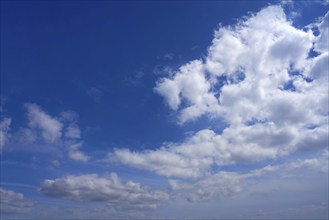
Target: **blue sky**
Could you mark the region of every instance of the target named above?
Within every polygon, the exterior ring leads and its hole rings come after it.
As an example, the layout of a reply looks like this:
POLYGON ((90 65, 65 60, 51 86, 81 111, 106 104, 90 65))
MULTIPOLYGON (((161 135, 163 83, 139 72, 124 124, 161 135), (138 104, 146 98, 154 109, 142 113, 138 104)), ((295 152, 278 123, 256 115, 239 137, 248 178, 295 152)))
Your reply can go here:
POLYGON ((328 219, 328 1, 135 1, 1 1, 1 85, 0 92, 1 218, 63 219, 134 218, 274 218, 278 219, 297 218, 328 219))

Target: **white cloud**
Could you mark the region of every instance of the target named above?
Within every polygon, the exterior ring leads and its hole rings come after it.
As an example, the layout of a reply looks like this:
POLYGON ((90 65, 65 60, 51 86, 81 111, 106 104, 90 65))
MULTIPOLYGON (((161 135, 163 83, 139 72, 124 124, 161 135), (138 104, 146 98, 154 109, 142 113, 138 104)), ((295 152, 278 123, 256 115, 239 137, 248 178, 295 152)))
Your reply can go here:
POLYGON ((68 154, 71 159, 83 162, 86 162, 91 158, 88 156, 84 153, 79 150, 82 146, 82 142, 78 142, 80 143, 74 143, 69 146, 69 150, 68 154))
POLYGON ((169 176, 167 177, 174 176, 184 178, 196 178, 206 175, 212 165, 221 165, 252 160, 256 160, 274 157, 278 151, 271 149, 263 149, 255 144, 245 143, 241 146, 240 143, 229 143, 230 134, 224 136, 217 135, 211 130, 201 130, 181 144, 170 144, 154 151, 138 152, 132 152, 126 149, 117 149, 111 154, 109 156, 110 161, 116 161, 135 167, 154 171, 160 175, 169 176), (245 151, 245 147, 249 144, 249 152, 245 151))
POLYGON ((26 127, 20 127, 17 132, 13 134, 13 145, 24 146, 26 150, 29 148, 35 150, 53 150, 55 149, 67 152, 69 158, 79 161, 84 162, 88 161, 91 158, 79 149, 82 148, 83 142, 81 135, 81 131, 78 122, 79 115, 73 111, 64 111, 59 114, 58 117, 53 116, 44 111, 41 107, 36 104, 27 103, 25 105, 27 112, 28 123, 26 127))
POLYGON ((133 152, 127 149, 117 149, 109 155, 109 161, 119 162, 137 168, 149 170, 168 177, 195 178, 206 176, 211 172, 212 166, 220 166, 230 164, 254 162, 281 157, 296 151, 311 150, 315 151, 328 147, 328 50, 322 50, 324 41, 328 43, 327 28, 324 21, 328 15, 312 26, 319 27, 320 35, 315 37, 311 29, 300 29, 293 26, 292 22, 288 20, 281 6, 269 6, 256 13, 243 19, 233 26, 220 27, 216 32, 211 45, 208 50, 208 54, 204 60, 194 60, 182 66, 175 72, 171 72, 169 76, 159 79, 154 90, 163 97, 170 108, 178 113, 178 123, 183 124, 196 119, 205 114, 209 115, 212 119, 221 118, 227 122, 228 126, 220 135, 209 129, 201 130, 181 143, 166 144, 158 149, 139 152, 133 152), (312 49, 317 50, 320 54, 314 57, 308 57, 312 49))
POLYGON ((29 103, 24 105, 27 109, 27 114, 29 121, 29 125, 31 128, 35 128, 39 130, 41 133, 42 138, 47 142, 52 143, 56 142, 57 141, 61 138, 63 125, 60 121, 52 117, 41 109, 38 105, 29 103))
POLYGON ((5 118, 1 121, 0 122, 0 153, 1 153, 4 146, 8 139, 9 133, 8 133, 10 126, 11 122, 11 118, 5 118))
POLYGON ((87 155, 83 152, 79 150, 82 146, 83 145, 83 141, 81 141, 81 131, 78 125, 78 120, 79 116, 76 112, 72 111, 65 111, 60 113, 60 115, 63 121, 68 123, 70 123, 65 126, 64 132, 64 136, 63 140, 68 149, 68 155, 71 159, 83 162, 87 162, 90 158, 91 157, 87 155))
MULTIPOLYGON (((91 158, 80 150, 83 144, 80 127, 78 125, 78 121, 79 115, 73 111, 62 111, 57 117, 49 114, 36 104, 26 103, 25 107, 27 111, 26 116, 27 114, 28 121, 27 125, 18 128, 17 131, 11 132, 10 137, 11 142, 7 149, 19 149, 41 151, 57 152, 62 151, 66 153, 70 159, 85 162, 86 162, 91 158)), ((11 123, 11 118, 4 118, 0 123, 0 154, 3 148, 3 147, 9 136, 8 130, 11 123)))
MULTIPOLYGON (((204 61, 200 60, 195 60, 182 66, 173 76, 160 79, 155 87, 155 91, 164 97, 170 108, 178 112, 179 123, 184 123, 197 118, 204 114, 208 113, 212 116, 222 117, 231 123, 242 123, 253 118, 272 120, 271 116, 265 111, 273 105, 272 101, 282 95, 290 95, 289 99, 298 101, 296 108, 309 109, 304 102, 310 98, 309 94, 287 91, 282 89, 286 83, 295 79, 291 72, 298 72, 302 76, 309 76, 308 68, 311 64, 324 70, 328 60, 326 53, 327 49, 317 58, 308 59, 308 54, 315 42, 315 48, 320 47, 320 42, 328 42, 327 32, 325 28, 324 19, 320 22, 319 27, 321 34, 316 38, 311 31, 295 28, 287 18, 281 6, 270 6, 248 18, 240 21, 236 26, 221 27, 216 31, 212 44, 208 50, 208 54, 204 61), (220 86, 221 82, 225 85, 220 86)), ((317 113, 311 107, 310 112, 313 116, 317 113)), ((315 85, 310 89, 315 90, 315 85)))
POLYGON ((157 207, 168 200, 169 196, 166 192, 158 191, 154 191, 142 186, 138 183, 130 181, 126 182, 122 182, 114 172, 108 177, 101 177, 96 174, 89 174, 77 176, 73 176, 73 175, 53 180, 44 180, 39 189, 42 194, 52 197, 61 198, 66 198, 79 201, 100 202, 106 202, 111 207, 128 211, 142 209, 152 209, 157 207))
POLYGON ((165 78, 157 82, 157 86, 155 87, 155 91, 165 97, 169 106, 174 110, 176 110, 180 107, 182 100, 187 101, 190 106, 182 110, 182 113, 180 119, 182 123, 186 122, 189 118, 195 118, 203 114, 205 110, 217 105, 218 104, 214 94, 209 93, 210 87, 210 83, 205 79, 204 74, 204 66, 200 60, 195 60, 181 67, 178 72, 173 78, 165 78))
POLYGON ((137 168, 155 171, 157 174, 169 177, 172 176, 176 176, 184 178, 195 178, 203 175, 204 169, 208 167, 212 163, 211 159, 203 158, 200 160, 197 158, 188 158, 180 155, 175 152, 171 152, 169 148, 168 150, 164 148, 159 150, 140 153, 135 153, 130 151, 126 149, 117 149, 114 153, 109 155, 109 161, 113 162, 117 161, 137 168))
POLYGON ((294 126, 288 125, 277 125, 272 122, 267 123, 258 123, 251 125, 230 126, 224 130, 222 134, 217 134, 213 131, 208 129, 202 130, 196 133, 181 143, 175 144, 168 144, 156 150, 152 150, 141 152, 133 152, 127 149, 117 149, 108 156, 110 162, 117 162, 141 169, 153 171, 160 175, 169 177, 192 178, 196 178, 208 175, 211 171, 212 166, 220 166, 232 164, 240 164, 256 162, 268 159, 272 159, 289 154, 295 151, 313 150, 313 151, 326 148, 328 144, 327 126, 325 125, 312 129, 305 128, 299 129, 294 126))
POLYGON ((11 213, 23 213, 31 210, 31 209, 34 205, 35 204, 31 201, 25 198, 23 194, 15 192, 10 190, 6 190, 2 188, 0 188, 0 200, 1 212, 2 214, 11 213))

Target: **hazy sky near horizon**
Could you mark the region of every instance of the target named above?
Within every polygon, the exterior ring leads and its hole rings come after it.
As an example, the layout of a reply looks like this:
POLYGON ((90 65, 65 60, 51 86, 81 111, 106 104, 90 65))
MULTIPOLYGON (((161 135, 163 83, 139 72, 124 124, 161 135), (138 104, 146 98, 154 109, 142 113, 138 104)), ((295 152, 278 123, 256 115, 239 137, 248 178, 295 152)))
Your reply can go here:
POLYGON ((0 217, 4 219, 30 218, 35 219, 187 218, 285 219, 290 218, 328 219, 328 77, 329 1, 1 1, 0 153, 1 159, 0 217))

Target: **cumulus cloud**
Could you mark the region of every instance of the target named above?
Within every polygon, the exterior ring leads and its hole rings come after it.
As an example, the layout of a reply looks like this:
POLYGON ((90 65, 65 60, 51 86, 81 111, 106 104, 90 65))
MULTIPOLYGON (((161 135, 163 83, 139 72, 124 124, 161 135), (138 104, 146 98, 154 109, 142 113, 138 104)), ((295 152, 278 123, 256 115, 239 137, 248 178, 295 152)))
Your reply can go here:
POLYGON ((217 106, 218 102, 214 95, 210 92, 211 84, 207 80, 204 75, 204 67, 203 63, 199 60, 195 60, 181 67, 172 79, 170 78, 164 78, 157 82, 155 89, 156 92, 164 96, 170 108, 177 110, 181 104, 183 100, 187 101, 190 105, 190 106, 182 110, 181 121, 184 122, 191 118, 195 118, 203 114, 205 110, 214 106, 217 106))
POLYGON ((9 133, 8 133, 10 126, 11 122, 11 118, 4 118, 4 120, 3 118, 1 122, 0 120, 0 153, 1 153, 4 146, 8 139, 9 133))
POLYGON ((316 151, 328 147, 328 53, 327 49, 328 35, 327 14, 311 27, 318 28, 320 35, 313 34, 313 28, 306 28, 302 29, 294 27, 292 22, 288 19, 281 6, 273 5, 240 20, 236 25, 219 27, 204 59, 194 60, 182 66, 177 70, 158 80, 154 89, 159 94, 163 96, 168 106, 178 114, 178 124, 184 124, 196 119, 205 114, 214 119, 219 118, 226 121, 228 125, 220 135, 210 129, 201 130, 181 143, 166 144, 158 149, 139 152, 133 152, 128 149, 115 149, 109 156, 109 160, 123 163, 134 167, 153 171, 160 175, 171 177, 196 178, 207 175, 211 170, 213 166, 220 166, 230 164, 255 162, 267 159, 272 159, 291 154, 292 152, 309 150, 316 151), (317 50, 318 55, 310 55, 313 50, 317 50))
POLYGON ((138 183, 130 181, 122 182, 119 178, 116 173, 112 173, 107 177, 101 177, 96 174, 89 174, 77 176, 72 175, 52 180, 46 180, 42 182, 38 192, 51 197, 62 198, 66 198, 79 201, 100 202, 106 202, 111 208, 127 210, 152 209, 157 207, 169 199, 169 195, 165 192, 151 190, 142 186, 138 183))
POLYGON ((23 194, 15 192, 10 190, 6 190, 2 188, 0 188, 0 199, 1 213, 5 214, 8 213, 22 213, 32 210, 30 209, 34 206, 34 202, 25 198, 23 194))
MULTIPOLYGON (((164 97, 169 107, 179 113, 178 118, 180 123, 185 123, 207 113, 213 116, 222 117, 230 123, 242 123, 254 118, 258 119, 274 120, 282 112, 268 112, 274 105, 280 107, 280 104, 288 110, 293 111, 297 109, 309 109, 310 120, 318 120, 316 109, 303 103, 311 98, 309 94, 283 89, 286 84, 297 79, 293 72, 298 72, 299 80, 304 79, 312 73, 326 75, 325 63, 328 63, 327 46, 322 44, 328 41, 326 19, 327 15, 318 24, 320 35, 316 37, 310 29, 306 30, 295 28, 287 18, 281 6, 270 6, 233 26, 221 27, 216 31, 211 45, 208 50, 208 56, 203 60, 194 60, 180 67, 173 76, 160 79, 155 87, 155 91, 164 97), (287 103, 273 103, 282 96, 284 96, 295 102, 293 106, 287 106, 287 103), (314 48, 322 53, 319 57, 308 59, 308 55, 314 44, 314 48), (315 67, 319 66, 319 70, 307 69, 310 65, 315 67), (324 61, 316 61, 319 59, 324 61)), ((314 83, 311 87, 314 91, 319 83, 314 83)), ((303 112, 297 112, 299 116, 303 112)))

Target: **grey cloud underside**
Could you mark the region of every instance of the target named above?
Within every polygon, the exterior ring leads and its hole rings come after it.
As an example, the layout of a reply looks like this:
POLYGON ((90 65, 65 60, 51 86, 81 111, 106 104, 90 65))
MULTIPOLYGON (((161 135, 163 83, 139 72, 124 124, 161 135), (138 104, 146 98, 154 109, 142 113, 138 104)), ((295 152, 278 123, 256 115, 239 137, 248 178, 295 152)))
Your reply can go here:
POLYGON ((219 118, 226 121, 229 125, 220 135, 210 129, 200 130, 183 142, 166 144, 155 150, 138 151, 134 152, 127 149, 116 149, 108 155, 108 161, 121 163, 137 168, 149 170, 166 177, 197 178, 211 174, 212 166, 220 166, 231 164, 249 163, 282 157, 300 151, 322 151, 328 147, 328 49, 328 13, 316 23, 311 24, 309 29, 300 29, 293 26, 292 22, 288 20, 281 6, 269 6, 232 26, 220 27, 216 32, 206 58, 192 61, 182 66, 175 72, 157 82, 155 91, 163 97, 170 108, 177 113, 178 124, 184 124, 197 119, 203 115, 207 115, 213 119, 219 118), (309 57, 311 50, 318 52, 317 56, 309 57), (320 34, 316 36, 312 30, 317 29, 320 34))
POLYGON ((33 206, 34 206, 34 202, 25 198, 24 198, 23 194, 19 193, 9 190, 7 190, 0 188, 0 201, 1 213, 5 214, 8 213, 22 213, 30 211, 33 206))
POLYGON ((114 172, 108 177, 101 177, 96 174, 89 174, 77 176, 73 175, 53 180, 46 180, 40 185, 39 192, 50 197, 65 198, 79 201, 100 202, 106 202, 111 208, 127 210, 152 209, 157 207, 161 204, 166 202, 169 198, 169 194, 162 191, 154 191, 142 186, 138 183, 130 181, 126 182, 122 182, 114 172))

